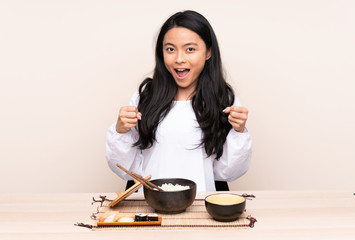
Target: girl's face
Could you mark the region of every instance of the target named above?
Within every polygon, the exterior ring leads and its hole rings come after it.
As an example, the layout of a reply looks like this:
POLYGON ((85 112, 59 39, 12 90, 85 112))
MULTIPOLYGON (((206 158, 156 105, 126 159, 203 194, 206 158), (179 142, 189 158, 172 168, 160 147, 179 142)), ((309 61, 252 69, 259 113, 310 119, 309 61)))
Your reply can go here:
POLYGON ((174 78, 178 88, 176 100, 186 100, 191 99, 196 88, 199 76, 205 65, 205 61, 209 59, 211 55, 211 49, 207 50, 204 42, 197 33, 183 27, 174 27, 165 34, 163 42, 163 53, 165 66, 174 78))

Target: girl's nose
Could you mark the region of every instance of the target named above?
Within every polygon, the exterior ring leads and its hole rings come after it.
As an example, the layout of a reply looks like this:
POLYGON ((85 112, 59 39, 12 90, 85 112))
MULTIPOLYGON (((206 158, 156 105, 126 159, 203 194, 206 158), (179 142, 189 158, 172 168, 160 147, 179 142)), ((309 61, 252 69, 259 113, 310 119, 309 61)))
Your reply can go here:
POLYGON ((180 52, 181 53, 177 53, 176 62, 177 63, 179 64, 184 63, 186 62, 184 54, 180 52))

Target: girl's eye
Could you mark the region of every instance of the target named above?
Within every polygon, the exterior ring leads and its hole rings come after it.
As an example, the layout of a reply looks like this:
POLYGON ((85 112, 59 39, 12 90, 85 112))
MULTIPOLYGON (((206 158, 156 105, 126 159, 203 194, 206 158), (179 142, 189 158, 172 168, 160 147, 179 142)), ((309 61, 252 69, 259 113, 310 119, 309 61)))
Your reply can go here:
POLYGON ((195 51, 195 49, 191 47, 189 48, 187 48, 187 52, 191 52, 195 51))
POLYGON ((173 52, 175 50, 173 48, 169 47, 166 49, 168 52, 173 52))

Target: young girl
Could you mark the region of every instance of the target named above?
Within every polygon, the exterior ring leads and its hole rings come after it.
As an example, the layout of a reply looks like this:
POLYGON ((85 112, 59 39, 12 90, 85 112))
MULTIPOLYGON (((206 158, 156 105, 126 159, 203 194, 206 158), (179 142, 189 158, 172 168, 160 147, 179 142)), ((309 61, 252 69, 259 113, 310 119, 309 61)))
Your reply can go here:
POLYGON ((128 106, 121 107, 117 122, 110 127, 107 134, 106 155, 110 168, 123 179, 130 180, 130 176, 117 167, 117 163, 142 176, 152 175, 152 179, 161 178, 186 178, 196 182, 198 191, 215 191, 215 181, 233 181, 244 174, 248 169, 250 164, 252 143, 250 135, 245 126, 248 115, 248 110, 241 106, 230 85, 227 84, 223 75, 219 48, 215 34, 208 21, 199 13, 192 11, 185 11, 174 14, 163 25, 158 36, 155 53, 156 64, 152 78, 147 78, 140 84, 139 91, 134 94, 128 106))

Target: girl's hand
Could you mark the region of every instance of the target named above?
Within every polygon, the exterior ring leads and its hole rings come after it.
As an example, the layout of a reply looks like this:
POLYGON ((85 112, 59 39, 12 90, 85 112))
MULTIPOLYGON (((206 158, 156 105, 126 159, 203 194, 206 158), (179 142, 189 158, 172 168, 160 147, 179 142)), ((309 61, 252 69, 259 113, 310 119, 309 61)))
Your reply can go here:
POLYGON ((243 132, 244 131, 246 122, 248 118, 248 112, 247 108, 240 106, 230 106, 232 107, 228 107, 222 111, 225 113, 229 113, 228 120, 229 122, 235 130, 235 131, 239 132, 243 132))
POLYGON ((119 133, 125 133, 129 131, 131 129, 129 128, 135 127, 138 121, 139 120, 140 120, 142 115, 135 106, 123 106, 125 107, 121 107, 116 125, 116 131, 119 133))

